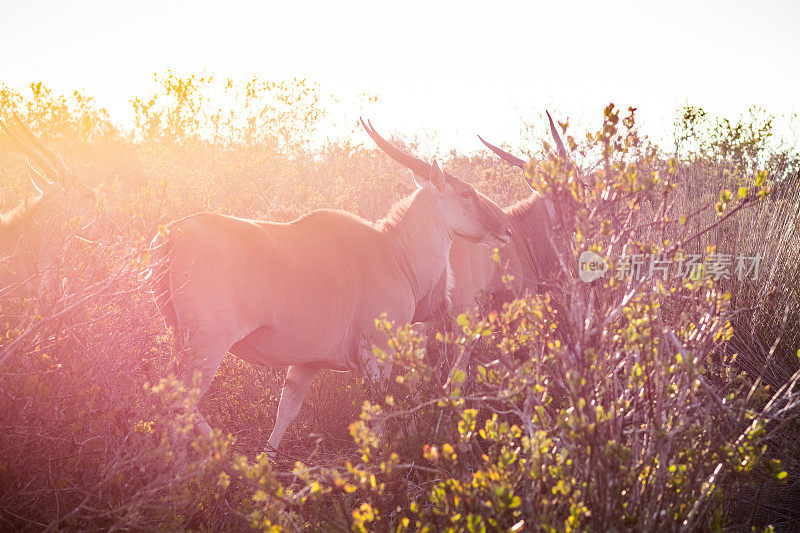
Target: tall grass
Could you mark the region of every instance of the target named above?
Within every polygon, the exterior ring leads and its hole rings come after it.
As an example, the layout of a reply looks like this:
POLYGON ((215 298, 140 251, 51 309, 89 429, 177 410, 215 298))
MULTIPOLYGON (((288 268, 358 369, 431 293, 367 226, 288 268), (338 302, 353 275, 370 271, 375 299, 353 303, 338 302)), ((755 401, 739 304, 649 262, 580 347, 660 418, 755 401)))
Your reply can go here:
MULTIPOLYGON (((51 274, 63 282, 48 292, 0 301, 0 519, 6 528, 267 529, 271 527, 369 530, 404 529, 685 529, 784 525, 797 519, 797 413, 794 389, 798 376, 797 214, 800 210, 797 151, 770 149, 768 117, 754 116, 749 123, 714 121, 693 108, 682 113, 678 151, 665 153, 639 136, 634 119, 607 108, 601 128, 570 148, 576 160, 599 171, 582 177, 595 188, 582 188, 545 146, 529 169, 528 179, 557 202, 562 216, 554 238, 574 245, 563 263, 575 266, 573 252, 592 247, 612 257, 626 251, 666 248, 711 226, 683 249, 764 256, 758 280, 582 283, 568 270, 561 287, 547 295, 521 297, 486 317, 460 317, 458 331, 438 339, 452 353, 471 356, 475 378, 433 366, 422 340, 408 330, 378 321, 397 349, 397 379, 383 391, 355 374, 326 373, 317 379, 275 465, 258 455, 274 418, 283 372, 227 359, 200 408, 219 433, 211 443, 193 434, 191 414, 182 410, 183 386, 172 377, 184 354, 176 352, 144 282, 148 241, 166 221, 203 209, 284 221, 319 207, 344 208, 374 220, 410 189, 404 171, 375 150, 347 142, 312 148, 306 135, 324 113, 316 88, 302 81, 230 83, 168 75, 158 78, 155 93, 134 100, 135 123, 130 132, 115 126, 96 102, 78 93, 64 98, 37 84, 25 95, 3 88, 0 94, 4 118, 14 110, 90 184, 97 187, 106 233, 95 243, 82 243, 67 237, 51 274), (725 219, 739 204, 738 187, 747 187, 747 206, 725 219), (668 206, 670 223, 651 224, 668 206), (372 431, 375 418, 386 423, 383 434, 372 431), (700 212, 681 225, 678 215, 700 212), (751 201, 767 185, 773 192, 751 201)), ((527 195, 525 179, 490 157, 453 154, 444 164, 504 206, 527 195)), ((1 209, 11 208, 26 195, 23 160, 10 144, 0 139, 1 209)))

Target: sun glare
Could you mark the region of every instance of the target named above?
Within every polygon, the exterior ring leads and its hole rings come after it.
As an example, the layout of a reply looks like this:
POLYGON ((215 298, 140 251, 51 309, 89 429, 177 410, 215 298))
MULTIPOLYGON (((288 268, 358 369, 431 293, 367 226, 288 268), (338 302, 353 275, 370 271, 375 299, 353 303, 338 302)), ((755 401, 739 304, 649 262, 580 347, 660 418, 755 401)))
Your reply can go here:
POLYGON ((661 2, 281 1, 143 0, 139 2, 10 0, 0 12, 0 531, 472 531, 793 531, 800 522, 800 369, 800 117, 798 113, 800 4, 794 1, 661 2))
POLYGON ((610 101, 639 108, 647 132, 662 142, 671 138, 675 108, 687 103, 730 117, 757 103, 779 117, 798 111, 794 87, 800 86, 800 73, 785 61, 800 51, 800 39, 794 28, 800 16, 796 2, 769 2, 765 9, 753 10, 744 2, 645 4, 637 2, 503 3, 491 8, 478 2, 405 3, 402 8, 392 4, 357 2, 232 2, 223 10, 207 2, 139 2, 137 8, 121 12, 112 4, 93 0, 76 7, 51 0, 33 3, 14 2, 4 7, 7 20, 36 21, 35 39, 24 24, 7 25, 0 36, 3 82, 18 89, 33 81, 43 81, 61 93, 80 89, 108 108, 113 119, 124 125, 131 121, 130 99, 153 91, 152 73, 204 74, 243 80, 253 75, 272 82, 297 77, 319 84, 322 96, 334 95, 338 101, 321 127, 325 137, 348 137, 361 112, 394 130, 436 139, 434 149, 479 151, 476 132, 513 144, 519 137, 522 117, 538 117, 544 107, 558 112, 577 125, 597 121, 596 109, 610 101), (374 104, 364 104, 361 93, 379 96, 374 104), (26 54, 15 52, 24 41, 26 54))

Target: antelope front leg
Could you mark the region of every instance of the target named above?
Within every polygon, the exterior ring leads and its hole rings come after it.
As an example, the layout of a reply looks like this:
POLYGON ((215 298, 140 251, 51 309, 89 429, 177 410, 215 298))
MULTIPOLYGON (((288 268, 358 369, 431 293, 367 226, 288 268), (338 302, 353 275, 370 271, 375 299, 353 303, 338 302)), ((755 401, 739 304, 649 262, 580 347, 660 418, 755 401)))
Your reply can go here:
MULTIPOLYGON (((365 367, 365 375, 370 379, 378 386, 377 388, 381 393, 385 393, 385 385, 391 374, 393 367, 392 361, 380 361, 371 353, 366 356, 365 367)), ((381 415, 373 420, 373 429, 379 436, 383 434, 386 420, 385 415, 381 415)))
POLYGON ((232 343, 227 335, 214 333, 208 334, 193 333, 187 336, 188 357, 193 361, 182 371, 180 378, 186 387, 192 387, 196 371, 200 371, 200 380, 196 385, 199 390, 199 397, 188 407, 195 416, 196 428, 204 437, 210 441, 213 435, 212 429, 198 410, 197 405, 210 386, 216 374, 222 359, 232 343))
POLYGON ((317 368, 298 365, 289 366, 282 390, 277 413, 275 425, 268 441, 266 452, 270 458, 274 459, 281 440, 286 430, 299 413, 303 400, 318 370, 317 368))

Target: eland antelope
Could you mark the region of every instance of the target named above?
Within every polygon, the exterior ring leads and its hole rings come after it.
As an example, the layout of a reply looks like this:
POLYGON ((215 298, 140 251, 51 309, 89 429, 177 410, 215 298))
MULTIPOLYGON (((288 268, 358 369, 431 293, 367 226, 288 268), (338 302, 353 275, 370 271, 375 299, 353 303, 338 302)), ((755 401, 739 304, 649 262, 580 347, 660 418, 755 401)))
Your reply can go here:
MULTIPOLYGON (((288 223, 250 220, 203 212, 170 223, 151 243, 157 305, 201 371, 200 395, 208 388, 226 352, 260 365, 288 366, 273 430, 268 440, 267 452, 274 457, 284 433, 298 413, 307 390, 320 369, 361 370, 380 382, 391 374, 391 362, 379 361, 370 349, 374 345, 389 350, 385 337, 375 328, 374 319, 384 313, 397 324, 411 323, 420 308, 446 298, 449 281, 449 251, 455 236, 479 245, 499 246, 508 241, 509 231, 501 218, 482 201, 471 186, 440 170, 436 162, 429 164, 400 152, 362 120, 366 132, 388 155, 412 170, 417 190, 394 204, 386 218, 374 224, 346 211, 317 210, 288 223)), ((211 428, 201 418, 197 427, 208 436, 211 428)))
MULTIPOLYGON (((451 294, 452 315, 457 315, 473 308, 476 302, 476 294, 483 290, 493 301, 493 306, 511 299, 514 294, 543 292, 549 279, 560 269, 554 228, 556 214, 553 203, 533 190, 530 196, 502 210, 501 215, 512 232, 510 241, 500 248, 500 264, 494 261, 486 249, 461 238, 456 238, 451 249, 450 260, 453 273, 453 288, 451 294), (510 292, 502 279, 504 271, 513 274, 510 292)), ((507 162, 524 170, 527 163, 478 137, 484 144, 507 162)), ((551 132, 561 158, 566 159, 566 151, 548 111, 551 132)))
POLYGON ((26 198, 14 208, 0 215, 0 297, 24 293, 29 287, 29 283, 40 277, 40 281, 47 278, 48 271, 63 246, 64 231, 74 219, 88 218, 95 206, 95 193, 92 188, 79 182, 66 166, 61 158, 39 141, 15 115, 16 125, 0 123, 0 127, 5 135, 26 157, 26 168, 35 195, 26 198), (39 168, 40 173, 31 165, 30 160, 39 168))

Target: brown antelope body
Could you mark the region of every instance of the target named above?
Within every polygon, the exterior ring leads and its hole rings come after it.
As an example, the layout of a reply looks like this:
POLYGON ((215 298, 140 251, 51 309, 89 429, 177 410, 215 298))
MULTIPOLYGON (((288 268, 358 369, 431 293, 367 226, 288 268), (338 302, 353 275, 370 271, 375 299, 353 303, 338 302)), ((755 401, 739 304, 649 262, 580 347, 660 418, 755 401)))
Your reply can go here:
MULTIPOLYGON (((397 151, 366 124, 367 132, 390 156, 412 168, 419 189, 394 205, 388 216, 375 225, 344 211, 318 210, 287 224, 243 219, 207 213, 194 215, 169 224, 167 236, 158 235, 153 244, 157 284, 157 302, 169 325, 177 329, 190 352, 194 353, 202 374, 201 393, 209 386, 226 351, 256 364, 289 367, 281 395, 275 426, 267 444, 273 455, 285 431, 299 411, 304 395, 319 369, 364 370, 374 379, 387 379, 392 363, 380 363, 371 351, 372 344, 387 349, 386 340, 375 328, 374 319, 384 313, 397 324, 411 322, 419 305, 446 298, 450 246, 455 235, 473 242, 496 246, 508 240, 506 225, 480 200, 472 187, 428 164, 397 151)), ((206 433, 211 429, 202 421, 199 428, 206 433)))

